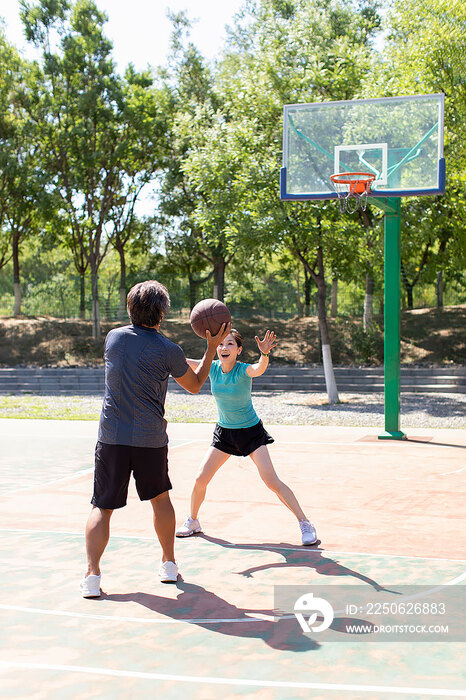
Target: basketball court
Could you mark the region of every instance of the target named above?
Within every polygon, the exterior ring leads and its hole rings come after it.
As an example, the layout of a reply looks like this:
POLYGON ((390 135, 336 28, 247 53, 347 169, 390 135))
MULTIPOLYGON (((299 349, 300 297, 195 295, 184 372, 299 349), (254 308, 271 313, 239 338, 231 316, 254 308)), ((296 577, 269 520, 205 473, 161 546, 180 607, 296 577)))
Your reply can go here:
MULTIPOLYGON (((82 599, 78 588, 85 564, 83 529, 90 507, 94 442, 98 431, 96 422, 1 420, 2 505, 0 519, 3 571, 1 672, 4 698, 144 698, 152 696, 205 698, 253 696, 257 698, 377 698, 466 697, 466 686, 462 672, 466 644, 432 641, 419 643, 366 641, 322 642, 318 634, 304 634, 293 617, 274 617, 274 585, 365 586, 373 596, 406 583, 436 587, 443 583, 465 591, 464 476, 466 468, 464 432, 457 430, 415 430, 408 441, 378 441, 376 429, 306 426, 267 426, 276 441, 269 448, 278 473, 295 491, 306 513, 316 523, 320 544, 303 549, 294 518, 261 482, 250 459, 231 458, 213 480, 200 516, 205 534, 175 542, 181 577, 177 585, 160 584, 156 575, 161 552, 152 530, 150 505, 140 503, 132 485, 127 507, 113 514, 111 539, 102 564, 102 598, 95 600, 82 599)), ((211 424, 174 424, 169 427, 172 492, 178 525, 186 517, 193 476, 211 437, 211 424)))
MULTIPOLYGON (((338 641, 328 641, 315 630, 305 633, 294 614, 283 614, 276 606, 276 587, 318 585, 330 594, 337 588, 363 587, 374 601, 391 600, 405 584, 423 586, 432 593, 445 586, 458 596, 465 592, 464 479, 466 468, 464 431, 457 430, 417 430, 406 439, 400 428, 399 344, 401 197, 442 194, 445 187, 445 162, 443 158, 443 94, 285 106, 283 163, 280 195, 283 200, 325 200, 345 196, 345 211, 353 211, 347 197, 363 208, 368 202, 384 210, 385 227, 385 430, 311 426, 266 426, 277 441, 269 447, 277 472, 292 488, 309 518, 315 522, 320 539, 315 546, 302 548, 296 520, 262 483, 250 459, 231 458, 214 478, 199 517, 205 533, 177 542, 176 555, 181 575, 176 585, 159 584, 157 573, 161 553, 152 529, 151 506, 139 503, 132 486, 127 508, 113 514, 111 539, 102 563, 102 598, 93 601, 81 598, 78 586, 85 569, 84 528, 90 507, 96 423, 0 420, 2 443, 2 506, 0 518, 4 593, 0 606, 3 622, 2 685, 5 696, 31 699, 160 697, 206 699, 251 696, 260 700, 333 697, 346 700, 374 698, 466 697, 463 661, 466 654, 465 641, 442 641, 435 635, 422 642, 366 639, 335 626, 338 641)), ((169 426, 172 491, 178 525, 186 518, 194 475, 211 438, 212 424, 174 424, 169 426)))

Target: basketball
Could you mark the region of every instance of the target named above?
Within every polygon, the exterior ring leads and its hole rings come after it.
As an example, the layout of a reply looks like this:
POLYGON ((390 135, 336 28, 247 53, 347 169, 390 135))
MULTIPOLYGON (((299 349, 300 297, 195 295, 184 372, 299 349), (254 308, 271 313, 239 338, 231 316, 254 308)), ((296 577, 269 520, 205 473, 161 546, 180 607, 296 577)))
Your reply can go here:
POLYGON ((190 315, 190 321, 193 331, 202 338, 206 338, 206 330, 210 331, 211 335, 216 335, 219 331, 223 323, 227 323, 231 321, 231 315, 226 305, 217 299, 204 299, 196 304, 193 308, 190 315))

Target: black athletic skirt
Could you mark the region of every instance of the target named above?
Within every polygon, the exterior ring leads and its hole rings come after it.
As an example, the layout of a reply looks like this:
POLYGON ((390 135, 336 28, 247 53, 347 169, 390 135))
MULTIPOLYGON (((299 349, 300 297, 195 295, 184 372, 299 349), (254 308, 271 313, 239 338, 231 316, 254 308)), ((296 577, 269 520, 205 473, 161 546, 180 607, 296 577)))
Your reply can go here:
POLYGON ((237 456, 248 456, 262 445, 266 445, 275 442, 271 436, 264 428, 262 421, 260 421, 252 427, 233 429, 222 427, 217 423, 214 430, 211 446, 225 453, 237 456))

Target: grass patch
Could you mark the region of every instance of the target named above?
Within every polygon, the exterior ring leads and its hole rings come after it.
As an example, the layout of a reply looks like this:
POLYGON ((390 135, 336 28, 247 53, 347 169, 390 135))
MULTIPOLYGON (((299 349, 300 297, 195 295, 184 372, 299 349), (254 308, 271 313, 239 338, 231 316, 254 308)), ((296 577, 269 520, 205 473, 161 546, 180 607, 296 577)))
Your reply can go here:
MULTIPOLYGON (((75 396, 23 395, 5 395, 0 397, 0 418, 29 419, 72 420, 98 421, 100 416, 102 401, 102 397, 75 396)), ((206 417, 199 414, 198 406, 186 404, 171 406, 167 401, 165 418, 170 422, 198 423, 205 422, 206 417)))
POLYGON ((65 396, 15 395, 0 396, 0 418, 31 419, 76 420, 99 420, 102 402, 101 397, 65 396))

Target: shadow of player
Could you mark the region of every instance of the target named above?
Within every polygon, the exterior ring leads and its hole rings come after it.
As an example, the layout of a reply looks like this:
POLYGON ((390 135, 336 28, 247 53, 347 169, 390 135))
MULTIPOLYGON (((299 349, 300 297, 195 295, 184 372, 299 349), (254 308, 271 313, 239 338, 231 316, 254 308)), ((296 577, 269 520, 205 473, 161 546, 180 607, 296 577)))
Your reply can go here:
MULTIPOLYGON (((372 579, 363 574, 351 569, 324 555, 323 550, 307 547, 298 549, 294 546, 286 543, 267 543, 237 544, 209 536, 201 532, 197 537, 226 548, 248 550, 269 551, 280 555, 284 558, 284 562, 273 562, 252 567, 235 573, 252 578, 254 573, 270 569, 307 568, 315 570, 317 574, 324 576, 351 576, 371 586, 377 591, 383 591, 393 593, 398 593, 385 588, 372 579)), ((303 580, 302 584, 309 583, 303 580)))
POLYGON ((153 611, 179 621, 187 621, 197 627, 201 627, 217 633, 236 637, 261 639, 273 649, 300 652, 318 649, 320 645, 310 638, 305 636, 294 618, 283 618, 276 621, 251 617, 247 615, 275 615, 273 610, 263 610, 239 608, 212 592, 198 585, 178 580, 176 586, 180 592, 176 599, 140 592, 124 594, 102 594, 101 599, 119 602, 135 602, 153 611))

